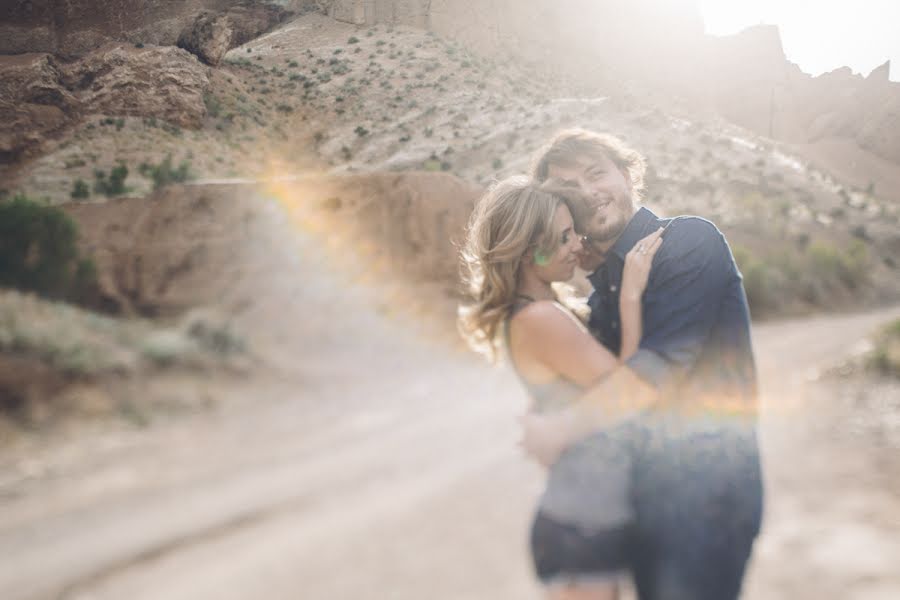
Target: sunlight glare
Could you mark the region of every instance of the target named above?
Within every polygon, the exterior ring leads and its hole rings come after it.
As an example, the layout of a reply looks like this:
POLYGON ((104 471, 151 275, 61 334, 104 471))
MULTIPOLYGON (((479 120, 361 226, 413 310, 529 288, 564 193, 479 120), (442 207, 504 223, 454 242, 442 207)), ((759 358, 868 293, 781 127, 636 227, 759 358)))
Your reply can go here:
MULTIPOLYGON (((764 24, 778 25, 786 58, 799 65, 807 74, 818 75, 848 65, 853 71, 865 75, 889 59, 894 63, 900 62, 900 37, 895 33, 900 22, 900 3, 893 0, 862 0, 856 3, 804 0, 757 0, 753 3, 742 0, 699 0, 700 10, 704 20, 706 32, 712 35, 730 35, 753 25, 764 24)), ((896 81, 900 73, 896 64, 892 64, 891 80, 896 81)))

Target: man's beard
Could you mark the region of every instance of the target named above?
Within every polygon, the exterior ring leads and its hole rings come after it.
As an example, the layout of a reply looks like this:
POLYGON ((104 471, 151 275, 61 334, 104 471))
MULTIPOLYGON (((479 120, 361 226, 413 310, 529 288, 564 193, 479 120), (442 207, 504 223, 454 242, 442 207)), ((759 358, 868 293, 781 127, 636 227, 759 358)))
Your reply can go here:
POLYGON ((606 244, 618 238, 624 230, 627 225, 627 221, 621 213, 614 217, 612 221, 604 221, 603 225, 594 229, 587 234, 587 238, 591 241, 601 244, 606 244))

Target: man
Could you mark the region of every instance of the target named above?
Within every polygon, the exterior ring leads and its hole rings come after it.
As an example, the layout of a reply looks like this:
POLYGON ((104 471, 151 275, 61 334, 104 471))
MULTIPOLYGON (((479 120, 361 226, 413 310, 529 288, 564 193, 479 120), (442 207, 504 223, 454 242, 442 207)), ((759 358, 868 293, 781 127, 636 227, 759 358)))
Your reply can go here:
POLYGON ((645 160, 615 137, 577 129, 560 133, 536 158, 533 177, 556 187, 575 189, 581 202, 574 212, 587 248, 582 266, 591 273, 590 329, 603 344, 618 353, 620 341, 618 301, 625 256, 641 238, 661 226, 666 227, 661 248, 657 252, 643 299, 643 334, 639 351, 567 414, 550 417, 531 415, 525 419, 524 447, 539 461, 550 465, 564 448, 603 423, 603 399, 645 398, 644 388, 654 389, 656 402, 636 419, 643 425, 635 451, 632 487, 636 515, 633 572, 641 600, 729 600, 738 598, 743 576, 761 520, 762 490, 755 426, 756 378, 749 328, 749 313, 740 275, 724 237, 712 223, 694 216, 663 220, 636 204, 643 185, 645 160))

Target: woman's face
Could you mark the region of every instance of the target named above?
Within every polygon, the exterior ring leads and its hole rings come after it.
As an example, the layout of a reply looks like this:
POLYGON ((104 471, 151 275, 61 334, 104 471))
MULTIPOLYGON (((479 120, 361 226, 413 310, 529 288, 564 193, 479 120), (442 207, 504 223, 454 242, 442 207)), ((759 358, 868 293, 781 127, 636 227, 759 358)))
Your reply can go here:
POLYGON ((535 272, 540 279, 547 282, 566 281, 572 278, 582 249, 580 237, 575 233, 573 219, 568 208, 564 203, 560 203, 555 212, 551 226, 559 237, 560 245, 555 252, 548 256, 542 255, 539 250, 534 253, 534 263, 535 272))

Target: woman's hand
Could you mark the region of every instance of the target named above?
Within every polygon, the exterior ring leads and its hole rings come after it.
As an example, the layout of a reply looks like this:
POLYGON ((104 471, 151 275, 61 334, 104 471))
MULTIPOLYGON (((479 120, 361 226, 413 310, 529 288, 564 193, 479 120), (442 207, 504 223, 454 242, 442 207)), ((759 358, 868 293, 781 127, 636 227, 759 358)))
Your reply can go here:
POLYGON ((630 301, 639 301, 646 287, 652 262, 656 252, 662 243, 662 233, 665 229, 661 226, 659 229, 640 240, 626 256, 621 287, 621 298, 630 301))

